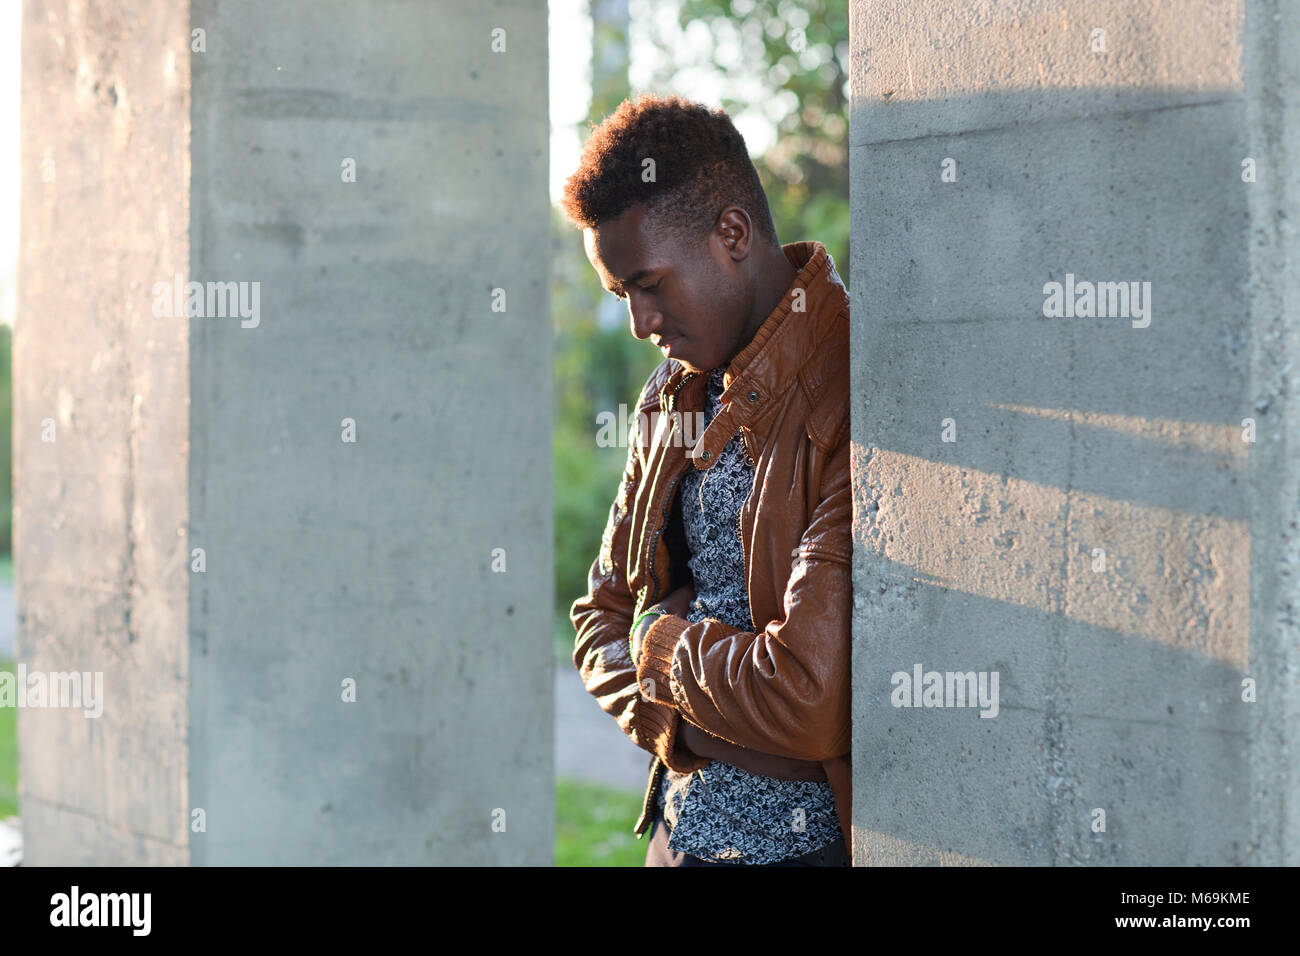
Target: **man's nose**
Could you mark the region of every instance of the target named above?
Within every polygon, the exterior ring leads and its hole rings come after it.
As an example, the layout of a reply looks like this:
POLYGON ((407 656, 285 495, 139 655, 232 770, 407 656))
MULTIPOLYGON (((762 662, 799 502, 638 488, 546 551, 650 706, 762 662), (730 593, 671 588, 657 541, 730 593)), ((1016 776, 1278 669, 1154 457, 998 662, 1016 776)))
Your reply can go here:
POLYGON ((629 311, 632 334, 639 339, 646 339, 660 328, 662 316, 658 311, 643 301, 639 305, 635 299, 629 297, 629 311))

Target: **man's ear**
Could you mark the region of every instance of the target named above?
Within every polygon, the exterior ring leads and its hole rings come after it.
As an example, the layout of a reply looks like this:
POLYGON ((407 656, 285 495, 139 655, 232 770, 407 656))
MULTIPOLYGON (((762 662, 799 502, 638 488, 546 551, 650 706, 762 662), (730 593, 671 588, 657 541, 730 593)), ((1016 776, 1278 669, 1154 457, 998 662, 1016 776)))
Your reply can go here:
POLYGON ((740 262, 747 258, 751 250, 753 236, 752 223, 748 214, 742 207, 732 205, 728 207, 719 215, 715 228, 715 233, 734 262, 740 262))

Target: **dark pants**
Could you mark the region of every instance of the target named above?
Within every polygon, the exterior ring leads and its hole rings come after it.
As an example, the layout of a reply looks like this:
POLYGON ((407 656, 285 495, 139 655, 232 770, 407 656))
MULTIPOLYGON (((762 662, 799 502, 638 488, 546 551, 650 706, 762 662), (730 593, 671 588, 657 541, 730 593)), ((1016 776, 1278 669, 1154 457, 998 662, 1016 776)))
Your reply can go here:
POLYGON ((709 861, 694 856, 669 849, 668 845, 670 834, 661 814, 656 814, 651 826, 645 866, 650 867, 725 867, 750 866, 792 867, 805 866, 824 866, 847 867, 852 865, 844 840, 839 840, 826 847, 808 854, 768 864, 746 864, 709 861))

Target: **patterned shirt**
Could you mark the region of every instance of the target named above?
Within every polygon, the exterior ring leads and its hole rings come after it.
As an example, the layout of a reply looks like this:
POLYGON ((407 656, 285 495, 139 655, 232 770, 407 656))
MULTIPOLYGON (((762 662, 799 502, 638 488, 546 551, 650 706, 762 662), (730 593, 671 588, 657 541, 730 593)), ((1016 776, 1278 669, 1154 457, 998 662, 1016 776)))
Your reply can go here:
MULTIPOLYGON (((790 781, 755 774, 720 760, 715 760, 691 774, 680 774, 665 767, 656 802, 670 831, 669 848, 710 861, 762 865, 810 853, 843 838, 830 785, 824 781, 790 781)), ((696 598, 685 618, 692 623, 710 618, 747 631, 754 629, 745 581, 738 516, 753 486, 753 471, 738 431, 706 471, 689 468, 680 483, 685 534, 692 556, 688 563, 694 577, 696 598)), ((721 407, 723 367, 709 372, 705 423, 710 422, 721 407)))

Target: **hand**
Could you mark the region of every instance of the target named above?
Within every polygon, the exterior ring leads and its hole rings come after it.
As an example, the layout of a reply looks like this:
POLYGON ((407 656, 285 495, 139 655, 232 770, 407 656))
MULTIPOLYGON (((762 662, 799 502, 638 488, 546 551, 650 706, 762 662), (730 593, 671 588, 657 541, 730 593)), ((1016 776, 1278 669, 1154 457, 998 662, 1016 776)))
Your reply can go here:
POLYGON ((653 607, 662 609, 676 616, 685 617, 696 595, 693 583, 689 582, 674 591, 653 607))
MULTIPOLYGON (((661 609, 672 615, 685 618, 696 595, 693 583, 687 583, 670 593, 666 598, 646 609, 661 609)), ((657 619, 659 615, 649 615, 642 619, 640 625, 632 636, 631 650, 634 663, 638 663, 644 643, 645 634, 657 619)))

